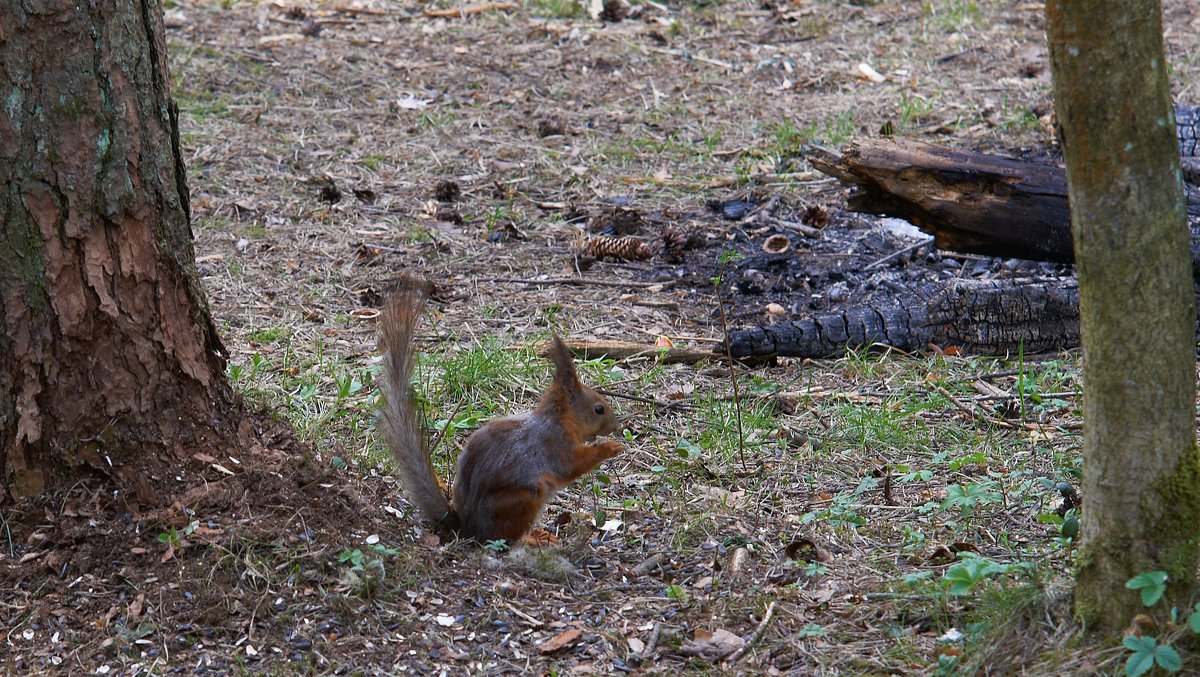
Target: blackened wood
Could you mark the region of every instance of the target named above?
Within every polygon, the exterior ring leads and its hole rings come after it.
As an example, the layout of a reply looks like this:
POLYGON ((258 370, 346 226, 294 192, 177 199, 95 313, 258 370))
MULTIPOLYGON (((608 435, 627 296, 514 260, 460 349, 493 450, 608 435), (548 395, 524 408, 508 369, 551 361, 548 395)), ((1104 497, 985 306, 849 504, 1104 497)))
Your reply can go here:
POLYGON ((1079 344, 1078 289, 1073 278, 1035 283, 1007 280, 961 280, 928 284, 889 302, 871 306, 857 306, 811 318, 729 331, 730 350, 735 358, 780 356, 820 358, 842 355, 847 349, 881 344, 907 351, 926 349, 930 344, 941 347, 960 346, 972 354, 1016 354, 1020 349, 1031 354, 1071 347, 1079 344))
POLYGON ((938 248, 961 252, 1069 263, 1073 258, 1065 175, 1062 169, 967 151, 944 148, 912 140, 886 138, 855 141, 841 156, 818 150, 808 156, 816 168, 856 188, 847 199, 849 210, 901 218, 934 236, 938 248))
MULTIPOLYGON (((814 167, 853 187, 846 204, 851 211, 902 218, 935 237, 935 246, 948 251, 1065 263, 1074 262, 1065 172, 1061 167, 1035 164, 976 152, 945 148, 909 139, 882 138, 855 141, 840 155, 820 148, 809 149, 808 156, 814 167)), ((1189 214, 1200 217, 1200 192, 1190 185, 1187 194, 1189 214)), ((1193 266, 1200 269, 1200 233, 1193 232, 1193 266)), ((1200 127, 1197 119, 1188 129, 1200 127)))
POLYGON ((1200 157, 1200 106, 1175 106, 1177 136, 1179 140, 1181 153, 1184 158, 1200 157))

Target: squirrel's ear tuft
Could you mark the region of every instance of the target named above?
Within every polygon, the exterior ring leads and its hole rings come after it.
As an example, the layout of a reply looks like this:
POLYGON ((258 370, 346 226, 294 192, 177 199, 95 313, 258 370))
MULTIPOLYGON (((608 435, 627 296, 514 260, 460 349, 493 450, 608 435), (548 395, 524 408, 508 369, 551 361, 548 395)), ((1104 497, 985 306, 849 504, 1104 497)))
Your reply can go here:
POLYGON ((556 382, 565 387, 575 387, 579 382, 572 355, 564 341, 556 334, 554 338, 548 355, 556 368, 555 377, 556 382))

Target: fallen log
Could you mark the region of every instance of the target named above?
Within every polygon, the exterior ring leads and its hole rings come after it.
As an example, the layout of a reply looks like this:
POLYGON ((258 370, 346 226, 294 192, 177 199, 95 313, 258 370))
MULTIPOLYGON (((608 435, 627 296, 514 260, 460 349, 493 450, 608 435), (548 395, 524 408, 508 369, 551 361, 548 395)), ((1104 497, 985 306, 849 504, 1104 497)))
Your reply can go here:
MULTIPOLYGON (((855 141, 841 154, 814 147, 806 153, 815 168, 853 187, 846 204, 850 211, 902 218, 934 237, 937 248, 965 253, 1066 263, 1073 262, 1069 206, 1065 170, 1058 166, 1037 164, 969 151, 944 148, 908 139, 886 138, 855 141)), ((1189 213, 1200 216, 1200 191, 1188 186, 1189 213)), ((1200 231, 1193 229, 1193 267, 1200 271, 1200 231)))
MULTIPOLYGON (((1065 169, 968 151, 943 148, 916 141, 889 138, 856 141, 840 155, 817 147, 805 153, 816 168, 853 187, 847 203, 851 211, 899 217, 933 236, 937 248, 965 253, 1066 263, 1074 262, 1065 169)), ((956 345, 974 354, 1036 353, 1079 346, 1078 289, 1075 279, 1045 280, 959 280, 930 283, 887 300, 786 322, 729 331, 729 349, 734 357, 827 357, 841 355, 848 348, 884 345, 907 351, 956 345)), ((1176 120, 1185 180, 1200 183, 1200 107, 1176 107, 1176 120)), ((1200 218, 1191 218, 1193 268, 1200 279, 1200 218)), ((1200 189, 1186 184, 1189 216, 1200 217, 1200 189)))
POLYGON ((882 344, 906 351, 925 350, 930 344, 940 347, 959 346, 969 353, 994 355, 1047 352, 1079 345, 1078 288, 1075 279, 1058 279, 1036 282, 1025 280, 964 280, 931 283, 878 305, 850 307, 837 312, 770 325, 730 330, 729 347, 734 358, 778 356, 819 358, 842 355, 847 349, 882 344))

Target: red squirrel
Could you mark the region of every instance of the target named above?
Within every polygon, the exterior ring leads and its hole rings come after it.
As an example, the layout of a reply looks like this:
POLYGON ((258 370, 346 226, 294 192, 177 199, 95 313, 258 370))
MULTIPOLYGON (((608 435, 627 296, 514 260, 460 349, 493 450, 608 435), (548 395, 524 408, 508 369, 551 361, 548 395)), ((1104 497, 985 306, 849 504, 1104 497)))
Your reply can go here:
POLYGON ((571 352, 556 334, 549 355, 555 367, 554 381, 546 388, 533 412, 494 420, 471 434, 458 461, 451 503, 444 484, 435 473, 427 448, 425 428, 417 413, 410 383, 416 358, 413 346, 414 330, 428 298, 429 282, 405 276, 387 302, 381 318, 380 349, 384 351, 382 421, 385 438, 392 451, 406 498, 432 523, 481 542, 502 539, 512 541, 527 535, 548 500, 561 489, 624 449, 620 442, 609 440, 592 443, 595 438, 617 431, 617 419, 605 399, 578 379, 571 352))

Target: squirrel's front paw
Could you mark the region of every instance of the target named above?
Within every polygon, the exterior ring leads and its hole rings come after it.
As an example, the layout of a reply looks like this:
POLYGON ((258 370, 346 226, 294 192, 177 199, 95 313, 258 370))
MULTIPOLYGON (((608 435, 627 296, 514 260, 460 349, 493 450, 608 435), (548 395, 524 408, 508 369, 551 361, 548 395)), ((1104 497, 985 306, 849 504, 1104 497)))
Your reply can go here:
POLYGON ((612 440, 609 440, 598 443, 596 446, 601 453, 602 458, 608 459, 617 455, 623 451, 625 447, 622 443, 612 440))

